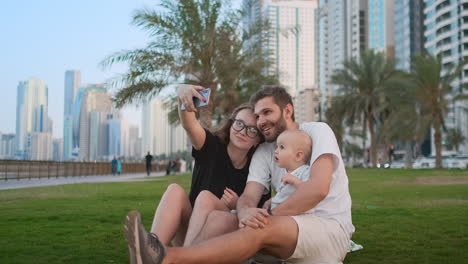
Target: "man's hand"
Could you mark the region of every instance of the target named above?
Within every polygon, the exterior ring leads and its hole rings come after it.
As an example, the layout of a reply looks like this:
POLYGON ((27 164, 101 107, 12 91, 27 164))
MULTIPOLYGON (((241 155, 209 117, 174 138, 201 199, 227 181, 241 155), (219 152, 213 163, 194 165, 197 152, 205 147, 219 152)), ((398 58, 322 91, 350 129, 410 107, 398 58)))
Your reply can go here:
POLYGON ((269 214, 268 214, 266 209, 254 208, 249 208, 242 211, 243 212, 238 212, 239 226, 239 228, 243 228, 247 226, 248 226, 255 229, 260 228, 262 228, 269 223, 269 214))
POLYGON ((198 98, 205 103, 206 99, 198 92, 205 89, 204 87, 192 85, 182 84, 184 85, 180 85, 177 89, 177 94, 181 104, 185 105, 186 110, 185 111, 193 112, 197 112, 197 110, 193 102, 193 97, 197 97, 198 98))
POLYGON ((237 193, 230 189, 226 187, 226 188, 222 197, 221 200, 230 210, 236 209, 236 205, 239 197, 238 197, 237 193))

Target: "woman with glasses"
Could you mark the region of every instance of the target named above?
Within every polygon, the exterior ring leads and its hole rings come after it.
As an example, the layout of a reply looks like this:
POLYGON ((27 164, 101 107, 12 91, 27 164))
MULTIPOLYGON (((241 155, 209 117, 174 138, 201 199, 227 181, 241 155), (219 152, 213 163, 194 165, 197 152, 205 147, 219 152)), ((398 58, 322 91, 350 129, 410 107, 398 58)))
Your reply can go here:
MULTIPOLYGON (((205 88, 199 86, 183 85, 178 88, 179 104, 179 115, 181 123, 193 145, 192 154, 195 161, 192 177, 192 182, 189 196, 182 187, 176 184, 170 184, 161 199, 155 214, 151 230, 165 246, 172 242, 173 246, 189 245, 193 243, 206 221, 208 214, 214 210, 230 211, 235 210, 238 197, 242 194, 245 187, 251 158, 257 146, 264 141, 263 137, 256 126, 256 121, 251 105, 243 104, 235 109, 228 120, 217 130, 212 132, 202 127, 196 117, 197 110, 193 103, 193 97, 197 97, 204 101, 203 97, 198 93, 205 88), (181 104, 185 105, 185 111, 181 110, 181 104)), ((221 233, 229 232, 236 225, 226 224, 226 230, 217 230, 221 233)), ((265 195, 261 202, 262 203, 268 199, 270 195, 265 195)))

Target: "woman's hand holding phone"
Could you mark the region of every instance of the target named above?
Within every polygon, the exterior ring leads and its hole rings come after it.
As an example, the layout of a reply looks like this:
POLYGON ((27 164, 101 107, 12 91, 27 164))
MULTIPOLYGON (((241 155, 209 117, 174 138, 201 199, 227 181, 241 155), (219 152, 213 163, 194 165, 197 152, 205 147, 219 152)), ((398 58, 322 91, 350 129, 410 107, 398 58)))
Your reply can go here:
POLYGON ((181 106, 181 110, 192 112, 197 112, 197 108, 208 104, 210 93, 210 89, 199 86, 191 85, 184 85, 179 85, 177 92, 181 106))

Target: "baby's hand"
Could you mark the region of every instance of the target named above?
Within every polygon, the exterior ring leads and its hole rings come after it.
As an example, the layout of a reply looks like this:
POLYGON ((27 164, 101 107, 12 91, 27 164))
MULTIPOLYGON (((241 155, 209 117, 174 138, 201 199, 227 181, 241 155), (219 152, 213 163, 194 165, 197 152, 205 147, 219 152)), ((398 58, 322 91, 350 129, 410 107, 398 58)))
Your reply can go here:
POLYGON ((272 203, 271 199, 271 197, 269 200, 265 201, 263 206, 261 207, 264 209, 268 209, 271 205, 271 201, 272 203))
POLYGON ((284 184, 291 184, 296 185, 300 183, 301 182, 300 179, 294 176, 289 173, 285 174, 282 178, 283 185, 284 184))

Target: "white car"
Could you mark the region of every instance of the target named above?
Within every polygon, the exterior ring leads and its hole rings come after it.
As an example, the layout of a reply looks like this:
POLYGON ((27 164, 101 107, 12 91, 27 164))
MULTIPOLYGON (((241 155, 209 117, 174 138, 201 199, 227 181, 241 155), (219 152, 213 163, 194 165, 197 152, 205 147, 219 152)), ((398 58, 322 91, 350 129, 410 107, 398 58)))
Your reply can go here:
MULTIPOLYGON (((435 156, 431 156, 427 157, 423 157, 415 160, 415 161, 413 164, 413 168, 417 168, 415 169, 422 168, 435 168, 436 161, 435 156)), ((445 168, 449 168, 449 157, 442 156, 442 167, 445 168)))
POLYGON ((458 156, 450 159, 449 158, 448 164, 448 168, 464 169, 468 169, 468 156, 458 156))
POLYGON ((394 161, 390 164, 390 168, 406 168, 406 164, 405 161, 399 160, 398 161, 394 161))
POLYGON ((429 157, 424 157, 416 159, 414 163, 413 164, 413 168, 417 169, 424 168, 434 168, 435 166, 435 158, 429 157))

